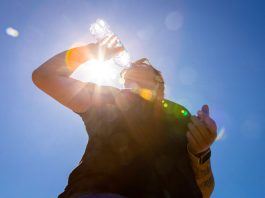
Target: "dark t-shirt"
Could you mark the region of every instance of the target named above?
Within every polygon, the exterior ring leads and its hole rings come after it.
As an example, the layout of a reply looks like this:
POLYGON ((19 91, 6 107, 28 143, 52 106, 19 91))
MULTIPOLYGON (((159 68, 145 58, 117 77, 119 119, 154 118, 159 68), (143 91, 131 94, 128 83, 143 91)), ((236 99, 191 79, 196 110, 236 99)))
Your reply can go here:
POLYGON ((201 197, 201 194, 196 184, 192 170, 190 165, 186 148, 186 140, 185 135, 189 114, 187 110, 181 106, 166 100, 161 105, 161 112, 157 113, 152 102, 147 101, 128 90, 122 90, 114 94, 111 92, 99 95, 92 100, 92 104, 86 112, 79 114, 83 120, 89 136, 89 140, 84 154, 79 164, 72 172, 69 177, 68 184, 64 191, 58 198, 69 197, 74 194, 92 192, 102 192, 115 193, 129 197, 135 198, 148 197, 201 197))

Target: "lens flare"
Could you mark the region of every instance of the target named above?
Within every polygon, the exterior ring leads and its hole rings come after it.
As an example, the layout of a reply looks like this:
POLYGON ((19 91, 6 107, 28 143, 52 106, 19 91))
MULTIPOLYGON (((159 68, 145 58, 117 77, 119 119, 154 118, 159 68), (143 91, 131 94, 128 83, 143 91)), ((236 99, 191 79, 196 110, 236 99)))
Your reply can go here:
POLYGON ((153 95, 153 91, 149 89, 140 89, 139 94, 140 96, 146 100, 152 101, 151 100, 155 97, 153 95))
POLYGON ((188 112, 186 110, 182 109, 181 112, 184 117, 188 116, 188 112))
POLYGON ((194 84, 194 83, 197 79, 198 75, 195 69, 191 67, 184 67, 182 68, 181 68, 179 72, 178 77, 181 83, 185 85, 190 85, 194 84))
POLYGON ((225 135, 225 129, 223 126, 219 131, 215 140, 215 141, 219 141, 224 139, 225 135))
POLYGON ((79 65, 87 61, 88 59, 89 54, 89 50, 87 46, 84 44, 78 43, 80 44, 75 43, 66 53, 65 60, 67 66, 70 71, 74 71, 79 65), (78 45, 83 47, 76 47, 74 46, 79 46, 78 45))
POLYGON ((6 34, 12 37, 18 37, 19 35, 19 34, 18 30, 15 29, 11 27, 8 27, 6 30, 6 34))
POLYGON ((166 16, 165 20, 165 24, 168 29, 169 30, 174 31, 178 30, 182 27, 183 23, 183 17, 181 13, 177 11, 175 11, 170 13, 166 16))

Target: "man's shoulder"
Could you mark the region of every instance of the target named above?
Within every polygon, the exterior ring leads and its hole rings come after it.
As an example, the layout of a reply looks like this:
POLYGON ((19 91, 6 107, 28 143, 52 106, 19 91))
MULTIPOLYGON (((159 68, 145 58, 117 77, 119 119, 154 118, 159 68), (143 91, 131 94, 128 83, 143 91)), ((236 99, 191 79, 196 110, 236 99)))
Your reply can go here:
POLYGON ((121 92, 121 90, 115 87, 103 85, 99 85, 94 83, 87 82, 89 83, 86 83, 86 89, 89 93, 90 92, 91 97, 91 101, 90 106, 96 106, 101 105, 104 103, 111 103, 111 101, 113 101, 115 97, 119 95, 121 92))
POLYGON ((91 82, 87 83, 86 84, 86 89, 87 87, 88 91, 93 92, 94 95, 106 96, 107 95, 113 95, 117 94, 121 92, 121 89, 117 88, 112 86, 100 85, 93 83, 89 83, 91 82))
POLYGON ((129 106, 134 103, 137 102, 137 98, 139 98, 132 90, 128 89, 120 89, 115 87, 102 85, 98 85, 94 83, 86 83, 86 89, 91 93, 90 104, 86 111, 78 114, 90 113, 90 114, 95 111, 101 111, 101 112, 109 110, 109 108, 113 110, 113 108, 117 108, 121 111, 125 110, 123 109, 128 109, 129 106))

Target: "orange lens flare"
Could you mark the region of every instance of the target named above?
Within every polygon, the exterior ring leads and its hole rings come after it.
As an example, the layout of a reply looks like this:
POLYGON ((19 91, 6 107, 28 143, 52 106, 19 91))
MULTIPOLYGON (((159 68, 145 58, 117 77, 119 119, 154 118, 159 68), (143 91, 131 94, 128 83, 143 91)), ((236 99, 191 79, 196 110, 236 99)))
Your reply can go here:
POLYGON ((149 89, 140 89, 139 93, 141 97, 145 99, 145 100, 149 100, 150 101, 154 98, 153 93, 153 91, 149 89))
POLYGON ((89 50, 87 46, 81 46, 83 47, 78 47, 69 49, 66 54, 65 59, 65 60, 67 67, 70 71, 74 71, 79 65, 87 61, 89 57, 89 50))

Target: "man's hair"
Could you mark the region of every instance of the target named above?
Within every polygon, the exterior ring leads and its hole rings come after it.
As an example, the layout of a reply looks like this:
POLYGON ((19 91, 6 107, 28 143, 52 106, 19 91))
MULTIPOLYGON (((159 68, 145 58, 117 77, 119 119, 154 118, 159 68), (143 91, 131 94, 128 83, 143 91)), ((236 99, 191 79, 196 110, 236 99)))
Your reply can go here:
MULTIPOLYGON (((156 94, 156 98, 162 100, 164 97, 164 88, 165 90, 164 84, 164 80, 162 75, 160 71, 155 68, 149 61, 149 60, 145 58, 141 58, 143 59, 140 59, 131 64, 129 70, 134 68, 137 67, 144 67, 144 68, 152 70, 154 73, 156 75, 154 80, 157 82, 156 94)), ((121 77, 124 78, 127 70, 128 72, 128 69, 125 69, 121 71, 121 77)))

